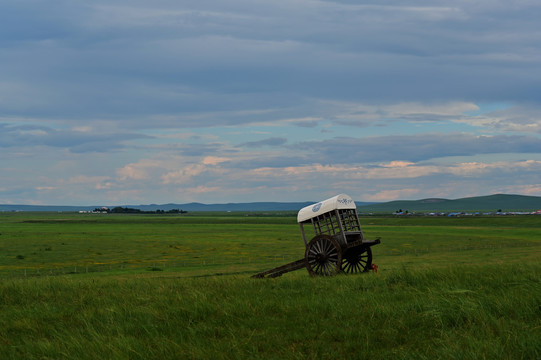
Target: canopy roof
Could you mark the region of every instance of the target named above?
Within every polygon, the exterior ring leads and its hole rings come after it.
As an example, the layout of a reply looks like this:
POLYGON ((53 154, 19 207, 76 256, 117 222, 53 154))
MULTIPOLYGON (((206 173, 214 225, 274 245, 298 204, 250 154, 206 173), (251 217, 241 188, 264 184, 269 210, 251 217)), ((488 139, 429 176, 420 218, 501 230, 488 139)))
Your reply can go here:
POLYGON ((348 195, 344 194, 340 194, 331 198, 303 208, 298 212, 297 220, 299 224, 322 214, 332 211, 336 209, 356 209, 356 206, 353 200, 348 195))

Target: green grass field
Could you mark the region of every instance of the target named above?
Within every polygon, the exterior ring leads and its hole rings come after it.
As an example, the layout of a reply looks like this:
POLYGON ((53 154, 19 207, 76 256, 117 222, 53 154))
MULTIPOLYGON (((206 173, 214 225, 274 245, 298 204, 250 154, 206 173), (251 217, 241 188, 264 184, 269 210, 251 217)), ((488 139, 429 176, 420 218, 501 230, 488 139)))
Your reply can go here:
POLYGON ((158 358, 229 359, 264 358, 431 359, 541 359, 541 217, 416 218, 362 217, 361 221, 366 238, 381 237, 382 243, 372 248, 380 272, 327 278, 311 278, 304 269, 273 279, 251 279, 250 274, 303 257, 304 246, 294 217, 227 215, 203 216, 105 215, 42 213, 0 213, 0 359, 40 358, 92 359, 99 358, 139 359, 158 358))

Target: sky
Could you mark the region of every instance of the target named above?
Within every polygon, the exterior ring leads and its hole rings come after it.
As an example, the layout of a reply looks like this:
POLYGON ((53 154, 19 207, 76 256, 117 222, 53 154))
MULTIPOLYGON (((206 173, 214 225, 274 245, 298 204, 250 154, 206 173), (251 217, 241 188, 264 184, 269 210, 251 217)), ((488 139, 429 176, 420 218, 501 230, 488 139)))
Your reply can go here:
POLYGON ((541 196, 541 25, 541 3, 537 0, 422 1, 208 0, 186 1, 93 0, 0 0, 0 204, 85 205, 317 201, 345 192, 357 201, 374 202, 438 197, 452 199, 501 193, 541 196))

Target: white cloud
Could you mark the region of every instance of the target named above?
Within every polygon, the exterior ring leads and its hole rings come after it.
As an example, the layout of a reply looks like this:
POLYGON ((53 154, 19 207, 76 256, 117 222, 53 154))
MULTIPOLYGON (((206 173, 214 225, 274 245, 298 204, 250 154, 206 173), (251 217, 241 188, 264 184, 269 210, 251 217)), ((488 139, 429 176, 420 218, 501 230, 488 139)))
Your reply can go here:
POLYGON ((437 120, 441 118, 458 117, 462 117, 465 113, 479 110, 479 106, 470 102, 455 102, 433 103, 424 104, 416 102, 412 103, 400 103, 395 105, 391 105, 384 108, 386 112, 385 117, 392 118, 431 120, 437 120))
POLYGON ((165 174, 161 177, 163 184, 181 184, 188 183, 192 178, 201 174, 206 170, 205 166, 201 164, 191 164, 193 165, 188 165, 179 170, 172 171, 165 174))
POLYGON ((90 184, 100 184, 107 181, 111 179, 109 176, 92 176, 78 175, 70 178, 64 183, 67 184, 78 184, 76 185, 83 184, 85 185, 90 184))
POLYGON ((220 163, 227 162, 231 160, 230 158, 219 157, 213 156, 208 156, 204 158, 202 164, 205 165, 217 165, 220 163))
POLYGON ((415 164, 411 162, 399 161, 391 161, 390 163, 386 164, 381 164, 379 165, 385 168, 404 168, 415 164))
POLYGON ((162 183, 165 185, 173 184, 178 185, 188 185, 192 183, 195 178, 204 175, 208 178, 214 179, 224 174, 226 172, 219 168, 212 167, 206 166, 202 164, 191 164, 193 165, 188 165, 179 170, 169 172, 161 176, 162 183))
POLYGON ((129 164, 117 170, 117 174, 120 181, 125 181, 129 179, 138 180, 147 180, 151 178, 154 171, 155 171, 161 167, 159 163, 149 159, 143 159, 135 163, 129 164))
POLYGON ((530 104, 516 104, 511 106, 506 106, 502 109, 486 112, 482 114, 473 116, 464 116, 452 120, 453 122, 464 123, 474 126, 485 128, 492 131, 526 133, 530 134, 535 133, 541 133, 541 117, 539 114, 540 108, 539 104, 534 105, 530 104))
MULTIPOLYGON (((535 184, 516 185, 504 186, 500 188, 500 193, 515 194, 527 195, 534 196, 541 196, 541 183, 533 183, 535 184)), ((538 207, 541 209, 541 206, 538 207)))
POLYGON ((57 187, 47 186, 39 186, 35 188, 36 190, 41 191, 55 190, 56 188, 57 187))
POLYGON ((405 188, 407 189, 384 190, 378 192, 374 194, 370 194, 365 197, 365 201, 382 202, 391 201, 397 199, 408 200, 418 199, 424 195, 422 189, 416 188, 405 188))

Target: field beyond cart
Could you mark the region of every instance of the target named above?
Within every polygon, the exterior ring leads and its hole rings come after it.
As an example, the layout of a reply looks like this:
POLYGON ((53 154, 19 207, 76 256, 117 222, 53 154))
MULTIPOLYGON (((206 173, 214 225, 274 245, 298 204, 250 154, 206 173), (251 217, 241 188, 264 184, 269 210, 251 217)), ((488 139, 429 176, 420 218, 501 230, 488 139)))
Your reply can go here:
POLYGON ((405 218, 361 217, 365 237, 382 239, 382 243, 373 249, 374 259, 380 271, 357 275, 311 278, 305 270, 288 274, 276 279, 250 279, 252 273, 303 257, 304 247, 294 216, 247 216, 233 213, 213 216, 80 214, 48 213, 1 213, 0 221, 0 359, 37 358, 183 358, 206 359, 253 358, 358 358, 362 359, 411 358, 481 358, 534 359, 541 357, 541 217, 530 216, 463 218, 405 218))

